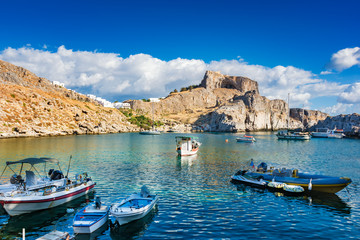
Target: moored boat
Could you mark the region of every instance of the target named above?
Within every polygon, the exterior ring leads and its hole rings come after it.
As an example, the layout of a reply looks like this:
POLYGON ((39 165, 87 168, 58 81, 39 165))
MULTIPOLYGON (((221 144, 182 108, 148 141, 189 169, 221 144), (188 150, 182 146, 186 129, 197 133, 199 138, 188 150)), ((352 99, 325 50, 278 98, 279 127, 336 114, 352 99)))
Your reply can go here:
POLYGON ((9 179, 9 183, 1 184, 0 187, 0 193, 3 193, 19 189, 30 190, 44 187, 49 186, 60 186, 63 184, 63 180, 64 176, 60 169, 59 160, 52 158, 40 157, 42 158, 28 158, 16 161, 7 161, 4 169, 1 174, 0 179, 8 168, 14 173, 9 179), (35 176, 34 171, 38 173, 42 171, 37 170, 36 166, 40 164, 44 164, 44 169, 51 164, 56 164, 59 170, 49 169, 48 175, 37 177, 35 176), (15 167, 19 166, 20 170, 16 173, 13 169, 15 167), (30 166, 30 169, 25 167, 30 166), (24 178, 21 176, 25 174, 24 178))
POLYGON ((267 168, 261 168, 261 170, 257 169, 253 169, 253 171, 243 171, 243 175, 248 178, 255 179, 261 178, 265 181, 269 182, 274 181, 281 183, 289 185, 301 186, 307 192, 317 192, 336 193, 344 188, 352 182, 350 178, 342 177, 334 177, 322 175, 318 175, 302 173, 299 173, 297 169, 288 169, 284 168, 280 169, 274 169, 267 170, 267 168))
POLYGON ((286 130, 281 130, 283 131, 278 131, 278 133, 276 135, 278 139, 283 140, 310 140, 310 135, 306 133, 299 132, 295 132, 286 130))
POLYGON ((257 140, 252 136, 245 135, 236 139, 238 143, 239 142, 254 142, 257 140))
POLYGON ((121 225, 140 219, 147 215, 155 206, 159 199, 158 195, 151 195, 148 189, 144 186, 143 186, 140 193, 136 193, 132 194, 128 197, 117 203, 111 206, 110 211, 111 215, 116 218, 116 222, 121 225))
POLYGON ((199 148, 201 145, 202 144, 195 139, 197 139, 196 137, 188 136, 177 136, 175 137, 176 141, 176 149, 179 155, 183 156, 187 156, 194 155, 198 152, 199 148))
POLYGON ((75 199, 88 193, 93 189, 96 183, 91 180, 86 173, 79 176, 72 180, 66 178, 60 179, 62 180, 62 184, 53 185, 51 184, 44 186, 39 186, 38 188, 28 189, 19 189, 7 192, 0 193, 0 203, 8 214, 11 216, 14 216, 40 210, 43 210, 55 207, 75 199))
POLYGON ((75 233, 89 234, 95 231, 105 224, 108 220, 109 212, 109 206, 106 206, 102 205, 99 197, 97 197, 94 204, 89 205, 80 210, 75 216, 74 218, 73 227, 75 233))
POLYGON ((231 177, 231 181, 236 183, 240 183, 248 185, 259 188, 264 188, 268 185, 267 184, 263 179, 264 178, 253 179, 255 178, 250 178, 240 174, 236 175, 235 173, 235 175, 231 177))
POLYGON ((148 131, 143 131, 139 132, 139 134, 146 135, 159 135, 162 133, 160 131, 154 130, 146 130, 148 131))

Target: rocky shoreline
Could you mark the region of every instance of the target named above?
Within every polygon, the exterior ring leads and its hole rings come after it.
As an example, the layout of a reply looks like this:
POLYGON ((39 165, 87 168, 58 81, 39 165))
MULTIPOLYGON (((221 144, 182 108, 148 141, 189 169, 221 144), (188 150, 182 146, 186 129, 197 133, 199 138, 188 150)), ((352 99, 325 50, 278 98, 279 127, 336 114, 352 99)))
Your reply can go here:
MULTIPOLYGON (((317 128, 323 127, 332 128, 342 128, 348 136, 360 137, 360 114, 344 115, 331 117, 324 113, 317 111, 297 109, 290 109, 290 121, 288 125, 287 121, 288 105, 284 100, 270 100, 260 95, 257 82, 245 77, 241 77, 224 75, 218 72, 207 71, 199 86, 187 88, 183 91, 171 94, 158 102, 152 103, 139 100, 128 100, 134 112, 149 116, 154 108, 155 119, 165 123, 157 129, 161 131, 176 130, 180 132, 189 132, 193 131, 216 132, 273 131, 284 129, 288 126, 293 129, 304 128, 313 131, 317 128)), ((128 118, 118 109, 105 107, 84 95, 57 85, 52 84, 49 80, 39 77, 25 69, 0 60, 0 138, 34 137, 116 133, 131 132, 138 132, 142 130, 139 126, 130 123, 128 118)))

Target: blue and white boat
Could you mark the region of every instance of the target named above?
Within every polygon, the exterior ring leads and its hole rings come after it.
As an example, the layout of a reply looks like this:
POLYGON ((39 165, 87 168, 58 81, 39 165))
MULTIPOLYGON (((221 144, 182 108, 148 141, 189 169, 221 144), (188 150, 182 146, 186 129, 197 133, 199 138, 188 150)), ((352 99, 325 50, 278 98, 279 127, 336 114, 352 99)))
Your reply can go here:
POLYGON ((115 217, 118 224, 121 225, 140 219, 146 216, 155 206, 159 199, 158 195, 150 195, 150 193, 146 186, 143 186, 140 193, 135 193, 124 199, 118 203, 111 206, 110 212, 113 217, 115 217))
POLYGON ((82 209, 75 215, 73 225, 74 232, 78 234, 89 234, 95 231, 105 224, 108 220, 110 206, 102 206, 99 197, 97 197, 95 203, 87 206, 82 209))

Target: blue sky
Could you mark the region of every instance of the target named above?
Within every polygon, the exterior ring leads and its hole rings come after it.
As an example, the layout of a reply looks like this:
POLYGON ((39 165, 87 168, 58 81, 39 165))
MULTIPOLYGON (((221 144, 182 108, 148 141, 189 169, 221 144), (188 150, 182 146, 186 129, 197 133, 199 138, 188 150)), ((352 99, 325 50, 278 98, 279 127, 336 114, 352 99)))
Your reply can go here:
POLYGON ((93 93, 111 100, 123 100, 127 98, 145 98, 165 95, 171 90, 200 82, 205 70, 220 70, 223 74, 248 76, 259 82, 261 94, 271 98, 286 98, 288 90, 294 96, 293 107, 305 106, 314 109, 320 109, 333 114, 359 112, 360 74, 360 59, 358 51, 360 36, 358 11, 360 4, 356 1, 144 1, 13 1, 2 2, 0 46, 0 59, 25 67, 39 75, 49 79, 62 81, 69 87, 85 93, 93 93), (337 58, 332 56, 338 52, 337 58))

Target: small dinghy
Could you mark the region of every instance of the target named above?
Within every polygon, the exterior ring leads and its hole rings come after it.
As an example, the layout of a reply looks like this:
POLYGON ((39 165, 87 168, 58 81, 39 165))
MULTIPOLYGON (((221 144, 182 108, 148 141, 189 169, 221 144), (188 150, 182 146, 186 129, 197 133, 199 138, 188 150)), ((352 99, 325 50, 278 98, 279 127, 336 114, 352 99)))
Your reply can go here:
POLYGON ((108 221, 109 211, 109 206, 102 206, 101 204, 100 197, 96 197, 95 203, 87 206, 82 209, 75 215, 74 219, 73 228, 75 233, 88 234, 93 232, 100 228, 103 225, 108 221))
POLYGON ((154 195, 150 195, 150 193, 145 184, 141 189, 141 193, 135 193, 124 199, 120 202, 113 205, 110 210, 111 215, 116 218, 117 224, 121 225, 140 219, 147 215, 154 207, 159 200, 158 196, 154 195))
POLYGON ((247 177, 244 175, 240 175, 242 174, 236 175, 236 174, 230 178, 232 182, 240 183, 248 185, 255 187, 261 188, 265 188, 267 184, 263 179, 263 178, 256 179, 247 177))

